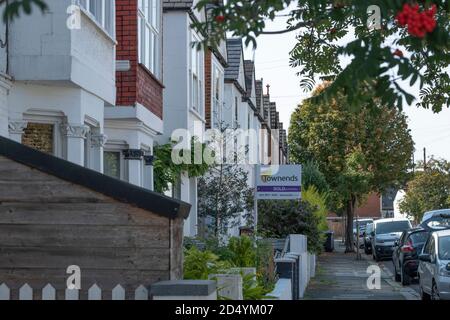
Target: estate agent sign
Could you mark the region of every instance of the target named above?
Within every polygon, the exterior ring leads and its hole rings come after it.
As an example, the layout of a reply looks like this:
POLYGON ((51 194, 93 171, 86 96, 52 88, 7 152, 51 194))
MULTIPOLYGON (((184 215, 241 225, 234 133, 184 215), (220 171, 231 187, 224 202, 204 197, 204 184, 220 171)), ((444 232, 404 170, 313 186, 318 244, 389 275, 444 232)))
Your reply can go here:
POLYGON ((301 199, 301 165, 258 165, 256 172, 256 199, 278 199, 282 200, 293 199, 301 199))

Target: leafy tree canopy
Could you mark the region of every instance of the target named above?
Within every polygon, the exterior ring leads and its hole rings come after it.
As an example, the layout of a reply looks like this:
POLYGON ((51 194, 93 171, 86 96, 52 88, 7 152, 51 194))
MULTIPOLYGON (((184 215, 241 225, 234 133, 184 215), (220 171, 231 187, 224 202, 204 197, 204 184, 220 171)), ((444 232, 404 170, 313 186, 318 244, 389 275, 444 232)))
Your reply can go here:
POLYGON ((419 170, 415 174, 413 179, 408 182, 405 196, 400 204, 400 211, 415 219, 416 222, 420 222, 423 216, 426 211, 441 209, 450 208, 450 162, 443 160, 431 159, 427 164, 425 170, 422 162, 419 166, 419 170))
MULTIPOLYGON (((323 103, 315 106, 310 101, 306 101, 297 108, 291 118, 289 134, 290 159, 292 163, 305 163, 314 160, 325 177, 330 189, 330 198, 333 209, 338 213, 346 212, 348 221, 352 221, 355 204, 371 192, 382 192, 389 187, 403 184, 407 177, 412 153, 414 148, 406 116, 398 110, 379 104, 377 108, 362 106, 359 112, 354 112, 346 108, 346 98, 340 95, 330 103, 323 103)), ((326 85, 320 88, 317 93, 325 89, 326 85)))
POLYGON ((322 101, 334 97, 343 89, 347 102, 347 107, 358 108, 372 100, 366 92, 371 92, 387 106, 402 108, 404 100, 409 104, 416 100, 418 106, 438 112, 445 106, 450 106, 450 77, 448 73, 450 41, 450 0, 423 0, 418 2, 411 0, 256 0, 249 1, 233 0, 224 1, 212 0, 200 0, 197 5, 198 9, 208 7, 210 19, 203 23, 195 23, 194 26, 208 36, 204 43, 213 46, 228 34, 244 38, 247 45, 253 43, 256 47, 256 38, 263 34, 277 34, 295 31, 297 35, 290 54, 290 63, 292 67, 300 67, 301 85, 304 90, 311 91, 314 87, 317 79, 334 81, 321 94, 314 97, 313 101, 322 101), (288 8, 286 29, 267 32, 266 27, 268 22, 285 13, 288 8), (418 97, 412 88, 415 84, 420 86, 420 93, 418 97), (373 15, 379 8, 381 20, 373 15), (343 58, 347 59, 349 64, 344 65, 340 63, 343 58))

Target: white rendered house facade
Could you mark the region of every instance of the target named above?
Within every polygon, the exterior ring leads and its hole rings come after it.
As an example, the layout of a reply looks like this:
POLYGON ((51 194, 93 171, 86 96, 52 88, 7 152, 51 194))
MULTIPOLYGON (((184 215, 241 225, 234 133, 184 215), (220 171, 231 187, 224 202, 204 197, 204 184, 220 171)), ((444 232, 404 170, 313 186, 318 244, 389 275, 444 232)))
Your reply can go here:
MULTIPOLYGON (((164 69, 163 73, 165 86, 164 95, 164 133, 158 139, 159 143, 164 144, 169 142, 173 138, 179 141, 179 136, 175 130, 180 130, 181 134, 187 131, 190 136, 196 136, 201 140, 205 131, 205 87, 204 50, 199 50, 192 44, 202 40, 203 36, 191 28, 191 24, 195 21, 205 21, 205 12, 199 12, 193 8, 197 1, 189 1, 163 0, 163 27, 164 31, 163 44, 164 51, 163 62, 164 69)), ((173 186, 169 195, 191 204, 191 210, 189 218, 185 220, 184 229, 184 235, 194 237, 198 232, 198 207, 197 178, 183 174, 178 185, 173 186)), ((190 139, 187 138, 185 147, 190 147, 190 139)))

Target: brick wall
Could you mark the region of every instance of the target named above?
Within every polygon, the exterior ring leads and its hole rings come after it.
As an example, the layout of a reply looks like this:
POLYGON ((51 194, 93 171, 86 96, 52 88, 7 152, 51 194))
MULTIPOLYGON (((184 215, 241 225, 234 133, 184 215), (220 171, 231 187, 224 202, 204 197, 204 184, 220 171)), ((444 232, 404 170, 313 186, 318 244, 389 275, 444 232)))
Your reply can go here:
MULTIPOLYGON (((359 218, 381 218, 381 208, 380 197, 377 193, 373 193, 371 194, 370 194, 365 203, 362 204, 358 206, 355 210, 355 217, 359 215, 359 218)), ((328 215, 329 218, 332 218, 337 217, 335 213, 331 212, 328 215)))
POLYGON ((359 206, 355 211, 355 216, 357 215, 361 218, 367 217, 372 218, 381 218, 381 208, 380 197, 378 194, 374 193, 368 196, 367 202, 359 206))
POLYGON ((24 130, 24 134, 22 136, 22 142, 23 144, 38 150, 46 153, 53 154, 53 131, 54 125, 50 124, 28 123, 27 128, 24 130))
POLYGON ((163 85, 149 74, 150 72, 138 64, 138 8, 136 0, 116 0, 116 36, 118 44, 116 49, 117 60, 129 60, 131 67, 129 71, 121 72, 116 72, 117 100, 117 105, 124 106, 133 106, 137 103, 141 104, 151 111, 161 119, 163 115, 163 85))
POLYGON ((212 54, 211 50, 208 49, 205 54, 205 61, 204 65, 205 71, 205 111, 206 129, 212 128, 211 127, 211 110, 212 82, 212 54))
POLYGON ((149 71, 147 71, 145 67, 139 65, 137 71, 137 102, 138 102, 146 107, 162 120, 163 117, 163 86, 157 81, 153 78, 149 71))

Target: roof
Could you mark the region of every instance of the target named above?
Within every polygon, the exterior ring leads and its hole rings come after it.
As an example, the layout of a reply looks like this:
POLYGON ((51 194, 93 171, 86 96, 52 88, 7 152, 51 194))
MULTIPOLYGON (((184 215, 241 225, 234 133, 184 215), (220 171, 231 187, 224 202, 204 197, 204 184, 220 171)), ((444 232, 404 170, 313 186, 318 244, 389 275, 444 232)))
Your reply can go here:
POLYGON ((98 172, 48 154, 41 152, 9 139, 0 136, 0 155, 22 164, 36 169, 43 172, 103 194, 121 202, 126 203, 162 216, 172 219, 179 217, 187 218, 190 210, 190 204, 163 195, 108 176, 98 172))
POLYGON ((261 110, 262 98, 263 85, 263 81, 261 80, 256 80, 255 85, 256 101, 257 107, 260 111, 261 110))
POLYGON ((164 0, 163 3, 163 9, 170 10, 189 10, 191 9, 193 5, 193 1, 185 0, 164 0))
POLYGON ((242 39, 240 38, 231 38, 227 40, 227 58, 228 66, 225 70, 225 80, 239 80, 239 73, 241 60, 242 50, 243 52, 242 39))
POLYGON ((251 97, 252 89, 253 89, 254 69, 254 62, 250 60, 244 60, 244 67, 245 79, 247 96, 250 97, 251 97))

